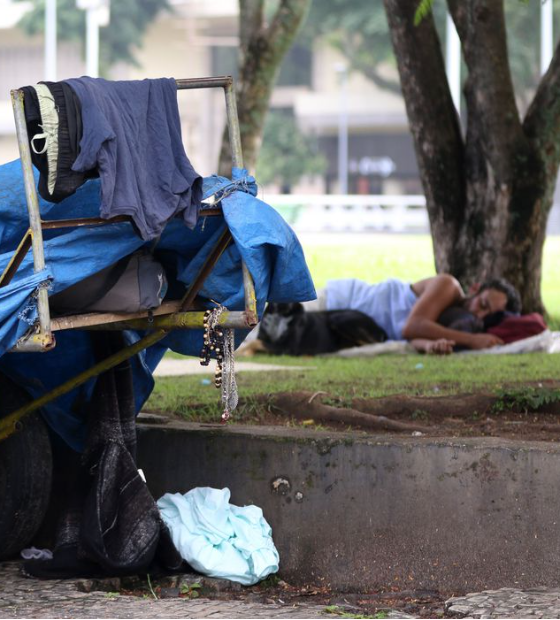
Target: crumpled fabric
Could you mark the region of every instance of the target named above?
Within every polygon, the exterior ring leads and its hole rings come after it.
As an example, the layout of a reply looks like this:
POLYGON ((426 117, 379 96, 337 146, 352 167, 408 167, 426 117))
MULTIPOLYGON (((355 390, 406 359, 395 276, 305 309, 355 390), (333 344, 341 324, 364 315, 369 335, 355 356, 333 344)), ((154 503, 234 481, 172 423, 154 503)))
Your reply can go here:
POLYGON ((25 560, 52 560, 53 556, 52 550, 47 549, 39 549, 32 546, 32 547, 24 549, 20 552, 21 557, 25 560))
POLYGON ((179 493, 172 494, 168 493, 159 499, 157 503, 164 521, 170 530, 173 541, 184 560, 194 569, 208 576, 226 579, 246 585, 252 585, 279 570, 279 555, 273 542, 271 528, 264 518, 261 508, 253 505, 242 507, 229 504, 230 492, 228 487, 220 490, 207 487, 198 487, 183 495, 179 493))
POLYGON ((14 280, 4 287, 0 288, 0 307, 2 311, 0 315, 0 357, 8 349, 15 344, 20 337, 33 325, 38 316, 36 295, 41 286, 48 286, 52 275, 50 269, 46 268, 39 272, 31 274, 19 280, 14 280))
MULTIPOLYGON (((205 217, 202 212, 194 231, 185 226, 182 220, 175 218, 166 225, 157 247, 157 255, 167 272, 170 283, 182 293, 193 280, 227 224, 235 241, 225 250, 200 291, 201 298, 217 300, 232 311, 245 309, 241 260, 245 262, 254 279, 258 314, 262 315, 266 302, 306 301, 315 297, 315 291, 302 249, 294 232, 275 210, 255 197, 256 185, 246 170, 234 169, 233 180, 215 176, 204 179, 205 196, 219 193, 224 217, 205 217)), ((151 246, 138 237, 129 222, 107 226, 44 230, 46 271, 39 274, 34 273, 32 252, 27 253, 10 285, 0 290, 0 370, 28 392, 32 398, 37 398, 95 364, 89 334, 78 330, 64 330, 56 333, 57 346, 48 352, 3 356, 29 328, 36 316, 36 306, 33 294, 37 286, 48 281, 52 285, 48 294, 57 293, 144 247, 151 246)), ((0 166, 0 274, 4 269, 29 226, 20 160, 0 166)), ((132 358, 136 411, 140 410, 154 387, 153 372, 168 348, 185 355, 199 355, 203 342, 203 330, 172 330, 163 340, 132 358)), ((50 427, 74 450, 83 451, 85 439, 85 423, 81 407, 91 399, 96 379, 94 378, 42 408, 42 413, 50 427)), ((100 181, 95 179, 87 182, 68 198, 57 204, 49 203, 39 197, 40 210, 44 219, 53 220, 80 217, 99 217, 100 181)), ((127 344, 133 344, 144 335, 141 331, 126 330, 127 344)), ((235 333, 237 346, 250 330, 237 329, 235 333)))
POLYGON ((112 81, 86 76, 67 80, 80 100, 82 108, 83 135, 80 145, 80 152, 72 167, 75 172, 84 172, 97 167, 101 180, 101 217, 108 218, 118 215, 128 215, 133 218, 138 232, 143 240, 151 240, 159 236, 170 219, 179 214, 188 228, 194 228, 197 221, 202 189, 202 179, 194 169, 185 152, 181 136, 181 125, 177 102, 177 84, 173 78, 127 81, 112 81))

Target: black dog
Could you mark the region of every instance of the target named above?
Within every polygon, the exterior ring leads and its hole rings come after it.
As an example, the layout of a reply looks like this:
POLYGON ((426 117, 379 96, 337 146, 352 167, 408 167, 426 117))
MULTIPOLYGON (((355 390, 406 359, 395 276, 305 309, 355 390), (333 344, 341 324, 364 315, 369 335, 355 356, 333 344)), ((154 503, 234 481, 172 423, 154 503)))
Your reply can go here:
POLYGON ((258 333, 258 339, 262 341, 266 351, 274 354, 303 355, 315 355, 334 352, 346 348, 367 344, 383 342, 387 339, 387 334, 368 316, 358 311, 351 310, 306 312, 301 303, 270 303, 265 310, 258 333))

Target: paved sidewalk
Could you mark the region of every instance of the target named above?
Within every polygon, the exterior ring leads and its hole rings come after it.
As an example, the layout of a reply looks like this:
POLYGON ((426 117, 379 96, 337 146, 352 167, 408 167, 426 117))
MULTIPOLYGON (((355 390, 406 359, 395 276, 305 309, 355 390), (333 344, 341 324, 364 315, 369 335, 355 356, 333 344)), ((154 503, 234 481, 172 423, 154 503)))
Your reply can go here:
POLYGON ((334 617, 325 612, 325 605, 299 605, 295 607, 284 605, 278 601, 267 604, 235 600, 214 600, 201 598, 194 600, 175 598, 156 600, 134 596, 117 595, 111 592, 84 592, 77 590, 84 580, 54 580, 44 581, 22 577, 19 570, 20 564, 14 562, 0 564, 0 618, 258 618, 317 618, 334 617))
MULTIPOLYGON (((216 361, 212 359, 209 366, 201 366, 199 359, 188 358, 182 359, 168 358, 164 358, 158 365, 154 373, 155 377, 162 376, 199 375, 214 375, 216 361)), ((235 365, 235 373, 248 371, 257 372, 288 371, 313 370, 313 368, 308 366, 294 366, 270 364, 263 364, 236 360, 235 365)))
MULTIPOLYGON (((355 608, 338 607, 338 612, 328 611, 325 604, 301 603, 286 603, 276 595, 265 602, 257 601, 251 591, 222 580, 209 580, 201 576, 185 575, 177 577, 183 583, 201 582, 213 590, 212 598, 187 599, 177 597, 177 592, 170 598, 154 598, 119 594, 110 590, 119 590, 119 580, 104 579, 99 582, 109 591, 89 590, 96 580, 53 580, 43 581, 24 577, 20 571, 21 562, 0 563, 0 618, 201 618, 233 618, 268 619, 299 618, 304 619, 325 618, 350 617, 355 608)), ((535 588, 524 590, 501 588, 449 599, 446 603, 444 618, 535 618, 560 619, 560 589, 535 588)), ((409 619, 414 617, 401 612, 388 610, 385 617, 393 619, 409 619)))
POLYGON ((446 602, 445 608, 447 617, 470 618, 535 618, 560 619, 560 589, 543 588, 520 590, 505 588, 468 594, 463 597, 452 598, 446 602))

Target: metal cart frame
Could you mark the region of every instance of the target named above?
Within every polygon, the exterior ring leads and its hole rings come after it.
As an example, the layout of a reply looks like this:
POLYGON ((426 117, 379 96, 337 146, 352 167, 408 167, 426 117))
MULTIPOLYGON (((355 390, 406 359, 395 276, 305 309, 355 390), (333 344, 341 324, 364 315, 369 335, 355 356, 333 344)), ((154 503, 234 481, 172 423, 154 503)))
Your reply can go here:
MULTIPOLYGON (((38 323, 35 330, 21 338, 10 353, 38 352, 51 350, 55 345, 55 331, 70 329, 129 329, 150 330, 148 334, 136 343, 125 348, 1 419, 0 424, 0 442, 19 430, 21 418, 134 355, 164 338, 171 329, 202 329, 204 312, 196 310, 194 303, 205 279, 232 240, 231 232, 226 228, 181 300, 176 302, 164 302, 161 307, 151 312, 140 312, 132 314, 92 313, 51 319, 47 289, 38 289, 38 323)), ((130 220, 126 215, 110 219, 91 218, 43 221, 40 214, 24 110, 24 96, 22 90, 12 90, 11 95, 24 180, 24 184, 30 225, 4 272, 0 276, 0 288, 10 282, 30 248, 32 248, 35 273, 45 268, 45 262, 42 231, 58 228, 107 225, 130 220)), ((233 167, 243 168, 243 160, 233 77, 229 76, 177 80, 178 89, 224 88, 226 111, 233 167)), ((252 328, 258 321, 254 283, 246 265, 242 262, 245 310, 240 312, 223 311, 218 321, 227 328, 252 328)), ((220 206, 200 210, 202 216, 221 216, 220 206)))

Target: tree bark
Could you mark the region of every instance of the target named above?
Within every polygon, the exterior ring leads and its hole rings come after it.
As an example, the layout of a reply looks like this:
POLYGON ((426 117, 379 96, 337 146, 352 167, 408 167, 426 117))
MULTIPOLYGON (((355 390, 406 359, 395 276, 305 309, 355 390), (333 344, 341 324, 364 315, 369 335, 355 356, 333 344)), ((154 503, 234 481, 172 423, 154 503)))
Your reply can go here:
POLYGON ((539 212, 548 183, 539 151, 524 133, 516 103, 508 61, 503 3, 495 0, 471 0, 467 3, 449 0, 449 8, 458 31, 468 72, 464 89, 468 120, 466 139, 465 173, 467 181, 467 196, 464 225, 457 243, 457 252, 453 272, 466 282, 504 276, 521 291, 524 309, 543 311, 540 290, 541 261, 546 219, 541 218, 539 212))
POLYGON ((417 0, 384 0, 393 45, 398 64, 401 84, 411 131, 414 141, 417 159, 426 199, 433 239, 436 268, 438 272, 452 272, 451 260, 461 224, 461 205, 465 203, 464 148, 459 119, 453 103, 445 73, 445 67, 440 45, 432 15, 428 15, 417 28, 413 23, 417 0))
MULTIPOLYGON (((265 11, 265 0, 239 0, 240 71, 237 87, 237 103, 244 161, 244 166, 251 171, 254 167, 260 147, 265 120, 272 92, 281 64, 308 12, 312 0, 281 0, 272 18, 267 22, 265 11)), ((226 126, 223 137, 219 163, 219 173, 228 176, 231 172, 231 154, 226 126)))
POLYGON ((465 138, 461 134, 458 121, 453 121, 454 107, 449 94, 440 43, 430 14, 417 28, 413 24, 416 0, 384 0, 428 208, 438 272, 451 272, 465 285, 495 277, 505 277, 520 290, 524 312, 544 311, 540 293, 542 255, 546 226, 560 160, 560 62, 558 49, 523 123, 519 119, 508 61, 503 5, 500 0, 448 0, 449 10, 457 28, 468 73, 464 86, 467 115, 465 138))

